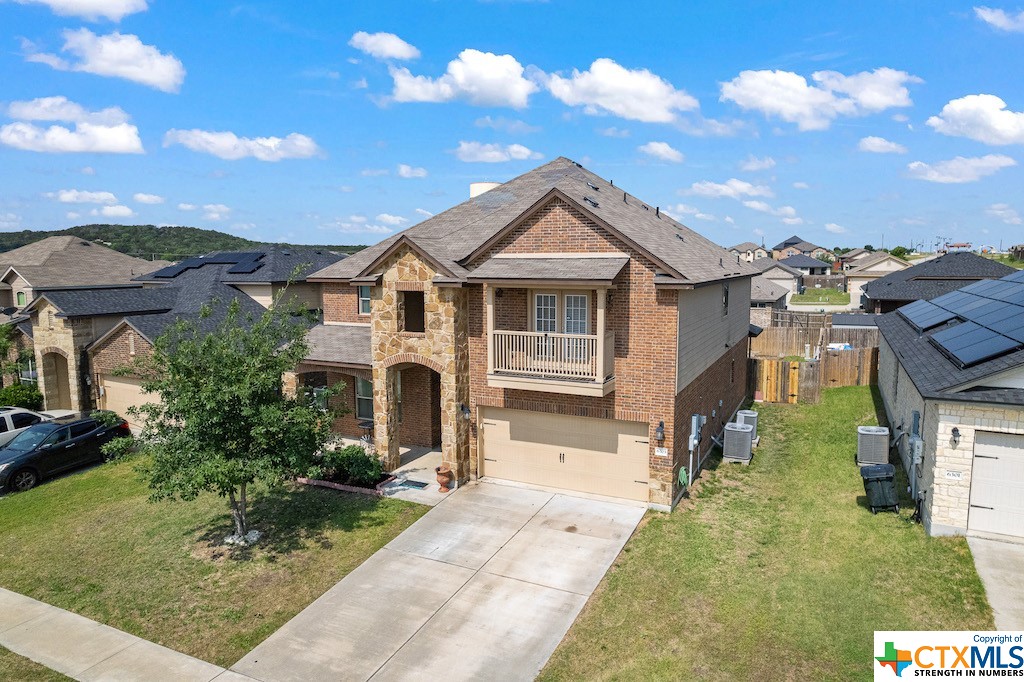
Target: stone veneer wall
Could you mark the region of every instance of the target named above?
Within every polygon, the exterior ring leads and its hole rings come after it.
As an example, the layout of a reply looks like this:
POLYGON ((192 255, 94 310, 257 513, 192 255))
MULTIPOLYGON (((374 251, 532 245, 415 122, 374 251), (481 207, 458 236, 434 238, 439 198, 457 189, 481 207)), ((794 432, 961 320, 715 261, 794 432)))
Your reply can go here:
POLYGON ((92 340, 93 326, 89 319, 79 320, 60 317, 56 308, 47 302, 43 302, 32 315, 33 336, 39 380, 38 387, 44 398, 44 407, 48 409, 56 409, 57 392, 56 383, 57 378, 48 372, 44 357, 53 352, 64 357, 67 363, 70 394, 70 408, 77 411, 90 408, 89 393, 83 389, 82 370, 83 350, 92 340))
MULTIPOLYGON (((648 423, 650 441, 650 503, 670 505, 673 497, 675 385, 678 292, 654 288, 655 264, 564 202, 555 198, 483 254, 478 262, 500 253, 627 252, 632 258, 614 282, 615 290, 606 311, 606 323, 615 333, 615 364, 616 390, 605 398, 488 387, 486 377, 487 355, 485 305, 486 288, 469 288, 469 346, 473 425, 470 440, 472 474, 476 475, 478 439, 475 421, 481 405, 648 423), (656 455, 654 430, 660 420, 665 420, 665 456, 656 455)), ((503 328, 525 328, 526 320, 509 317, 515 309, 527 312, 514 289, 503 288, 503 296, 495 299, 496 324, 503 328)))
POLYGON ((466 291, 462 288, 434 286, 431 281, 437 272, 408 247, 402 247, 381 264, 382 283, 372 289, 372 308, 371 343, 374 396, 375 436, 377 451, 384 456, 387 469, 397 468, 399 461, 399 429, 395 396, 395 374, 409 364, 425 365, 440 375, 440 410, 442 458, 456 473, 457 480, 462 483, 470 478, 469 423, 460 417, 458 407, 469 403, 469 352, 467 340, 466 291), (423 333, 399 332, 398 293, 403 290, 424 291, 425 329, 423 333))

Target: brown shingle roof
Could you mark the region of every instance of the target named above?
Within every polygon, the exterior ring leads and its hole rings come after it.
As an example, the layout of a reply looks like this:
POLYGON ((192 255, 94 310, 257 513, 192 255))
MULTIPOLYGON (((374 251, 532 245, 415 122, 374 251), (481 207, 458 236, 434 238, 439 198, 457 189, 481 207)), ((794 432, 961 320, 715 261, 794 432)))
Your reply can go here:
POLYGON ((53 236, 0 254, 0 275, 12 267, 35 289, 84 285, 127 284, 135 277, 168 265, 167 261, 149 261, 126 255, 102 245, 72 236, 53 236))
POLYGON ((459 278, 466 278, 471 268, 469 256, 549 195, 560 194, 581 211, 590 215, 660 262, 683 282, 693 284, 756 275, 756 270, 716 244, 570 160, 560 157, 387 239, 313 274, 310 278, 347 280, 359 275, 404 236, 459 278))
POLYGON ((629 259, 625 256, 613 258, 493 258, 482 264, 467 277, 471 281, 522 280, 583 281, 594 281, 611 282, 627 264, 629 259))

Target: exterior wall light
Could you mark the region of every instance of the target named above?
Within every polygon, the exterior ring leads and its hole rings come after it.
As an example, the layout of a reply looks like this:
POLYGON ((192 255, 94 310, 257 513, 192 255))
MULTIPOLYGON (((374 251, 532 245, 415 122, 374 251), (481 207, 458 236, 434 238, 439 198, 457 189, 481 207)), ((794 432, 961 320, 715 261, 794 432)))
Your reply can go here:
POLYGON ((659 443, 663 443, 665 438, 665 434, 664 421, 659 421, 659 425, 655 430, 655 440, 659 443))
POLYGON ((468 406, 464 404, 460 403, 458 407, 459 413, 462 418, 468 422, 471 418, 471 412, 468 406))
POLYGON ((961 435, 958 427, 954 427, 951 432, 952 438, 952 442, 954 448, 959 445, 961 435))

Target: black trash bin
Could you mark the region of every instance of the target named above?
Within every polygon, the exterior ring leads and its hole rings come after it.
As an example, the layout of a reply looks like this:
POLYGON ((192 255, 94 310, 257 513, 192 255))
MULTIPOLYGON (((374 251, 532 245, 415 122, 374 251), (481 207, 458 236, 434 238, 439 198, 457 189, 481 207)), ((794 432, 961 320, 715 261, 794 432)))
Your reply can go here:
POLYGON ((860 467, 865 491, 871 511, 876 514, 879 509, 893 509, 898 513, 899 507, 895 481, 895 467, 891 464, 881 464, 860 467))

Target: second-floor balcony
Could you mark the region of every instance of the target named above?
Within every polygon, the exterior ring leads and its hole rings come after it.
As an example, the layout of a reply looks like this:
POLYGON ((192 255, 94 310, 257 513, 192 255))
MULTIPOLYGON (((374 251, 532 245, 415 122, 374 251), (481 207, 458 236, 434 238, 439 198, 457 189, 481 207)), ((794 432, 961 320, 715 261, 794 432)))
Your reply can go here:
POLYGON ((492 335, 493 368, 490 373, 496 375, 531 377, 561 381, 594 383, 602 385, 613 375, 614 363, 614 332, 606 330, 601 338, 596 335, 493 330, 492 335))

